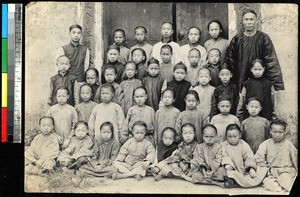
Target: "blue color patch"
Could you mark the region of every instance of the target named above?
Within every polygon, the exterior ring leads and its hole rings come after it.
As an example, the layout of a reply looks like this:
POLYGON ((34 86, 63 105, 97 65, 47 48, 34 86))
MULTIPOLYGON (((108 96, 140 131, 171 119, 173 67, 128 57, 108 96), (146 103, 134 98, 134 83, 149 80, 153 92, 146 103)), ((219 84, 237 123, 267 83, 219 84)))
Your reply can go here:
POLYGON ((7 38, 8 32, 8 5, 6 4, 2 4, 2 38, 7 38))

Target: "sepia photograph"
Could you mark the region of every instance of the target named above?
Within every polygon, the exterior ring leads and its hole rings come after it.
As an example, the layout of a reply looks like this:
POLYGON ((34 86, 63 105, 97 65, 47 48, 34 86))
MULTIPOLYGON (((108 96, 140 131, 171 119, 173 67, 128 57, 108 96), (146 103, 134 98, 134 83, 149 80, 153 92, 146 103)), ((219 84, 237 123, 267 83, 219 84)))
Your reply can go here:
POLYGON ((298 4, 252 3, 108 2, 31 2, 24 7, 25 15, 25 116, 24 189, 26 193, 108 193, 131 194, 163 194, 288 195, 291 191, 298 173, 298 4))

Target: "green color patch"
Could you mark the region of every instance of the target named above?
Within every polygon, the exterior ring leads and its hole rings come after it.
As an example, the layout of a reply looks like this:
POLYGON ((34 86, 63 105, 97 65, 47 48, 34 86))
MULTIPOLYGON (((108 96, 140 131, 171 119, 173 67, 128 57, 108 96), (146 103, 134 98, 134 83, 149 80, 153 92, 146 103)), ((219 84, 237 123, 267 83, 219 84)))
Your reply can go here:
POLYGON ((8 65, 8 46, 7 39, 3 39, 2 37, 2 73, 7 73, 8 65))

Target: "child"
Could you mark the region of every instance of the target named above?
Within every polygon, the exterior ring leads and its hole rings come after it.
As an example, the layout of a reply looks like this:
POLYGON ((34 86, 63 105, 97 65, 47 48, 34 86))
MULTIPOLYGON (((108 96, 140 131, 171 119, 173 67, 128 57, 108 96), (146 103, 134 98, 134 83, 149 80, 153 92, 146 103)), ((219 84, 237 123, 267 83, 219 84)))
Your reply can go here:
POLYGON ((93 141, 89 135, 88 134, 88 124, 83 121, 79 121, 75 124, 74 129, 75 131, 75 135, 72 139, 69 145, 66 149, 61 152, 57 160, 63 166, 69 167, 67 168, 69 169, 73 169, 78 170, 82 165, 87 164, 93 155, 94 154, 93 149, 93 145, 94 145, 93 141))
POLYGON ((237 124, 239 127, 240 125, 239 119, 235 116, 229 113, 231 106, 231 104, 230 97, 225 95, 224 96, 220 96, 218 100, 218 106, 220 113, 220 114, 213 116, 210 122, 212 124, 217 128, 218 132, 218 141, 221 142, 226 140, 225 133, 226 127, 231 124, 237 124))
POLYGON ((256 153, 260 144, 264 141, 269 138, 268 130, 268 126, 269 124, 268 120, 262 117, 258 116, 259 112, 263 109, 262 108, 260 100, 254 97, 250 97, 252 98, 249 98, 246 104, 246 107, 250 116, 242 122, 243 138, 250 146, 253 152, 256 153))
POLYGON ((232 187, 237 186, 236 183, 243 187, 253 187, 259 185, 262 181, 265 176, 266 172, 266 168, 257 168, 256 163, 255 157, 250 147, 246 142, 241 139, 241 132, 240 127, 236 124, 231 124, 226 127, 226 138, 227 140, 221 143, 222 147, 222 160, 221 162, 225 169, 225 177, 224 175, 225 183, 225 187, 232 187))
POLYGON ((266 67, 265 63, 258 59, 254 59, 251 63, 250 69, 253 76, 254 77, 247 80, 243 83, 243 87, 242 91, 240 95, 239 103, 237 109, 237 117, 241 120, 243 120, 250 116, 246 109, 245 102, 246 101, 251 97, 257 97, 262 103, 263 108, 259 114, 259 116, 263 117, 270 121, 276 118, 276 116, 274 112, 276 107, 276 102, 274 98, 274 92, 275 90, 273 84, 272 86, 272 82, 263 76, 266 67))
POLYGON ((220 62, 223 64, 225 59, 226 53, 226 51, 229 45, 229 41, 226 39, 222 38, 222 35, 224 32, 222 23, 218 20, 213 20, 209 22, 207 27, 209 34, 212 38, 213 39, 207 40, 204 44, 204 46, 207 51, 209 51, 213 48, 215 48, 219 49, 221 56, 220 62))
POLYGON ((220 60, 221 54, 220 50, 216 48, 212 48, 208 53, 208 63, 205 67, 209 69, 211 76, 210 85, 214 86, 212 87, 217 87, 220 83, 219 74, 220 60))
POLYGON ((48 103, 51 106, 57 104, 57 101, 55 93, 59 87, 65 87, 68 89, 69 93, 69 98, 67 102, 70 105, 74 106, 75 102, 74 95, 75 86, 76 88, 78 83, 77 84, 76 76, 73 75, 68 71, 70 67, 70 60, 67 56, 63 55, 57 58, 57 62, 56 64, 59 70, 57 74, 50 79, 50 94, 49 98, 48 103))
POLYGON ((95 157, 91 158, 93 159, 89 164, 84 166, 84 169, 88 174, 93 175, 99 177, 111 177, 113 173, 114 173, 116 169, 112 166, 112 164, 117 156, 118 153, 120 148, 120 144, 114 139, 114 131, 113 124, 110 122, 104 122, 100 127, 100 140, 96 140, 94 147, 95 157))
POLYGON ((203 133, 203 143, 197 145, 193 154, 193 158, 190 163, 191 167, 191 171, 196 170, 192 174, 193 183, 214 184, 223 187, 223 185, 218 181, 224 181, 224 169, 221 165, 222 153, 222 149, 221 144, 217 142, 217 129, 214 125, 210 124, 206 124, 202 129, 203 133))
POLYGON ((93 91, 92 86, 89 84, 83 84, 80 88, 80 94, 82 102, 79 104, 75 106, 76 111, 78 116, 78 120, 88 122, 92 111, 93 109, 97 104, 96 102, 92 101, 93 91))
POLYGON ((198 75, 199 85, 192 89, 194 90, 198 93, 200 101, 199 105, 197 107, 198 110, 203 112, 206 119, 209 116, 211 108, 211 104, 212 98, 215 88, 216 87, 211 86, 209 83, 211 79, 210 72, 208 69, 203 67, 199 70, 198 75))
POLYGON ((122 63, 124 66, 128 60, 129 54, 129 50, 128 48, 124 46, 125 40, 126 42, 126 38, 125 31, 122 29, 115 29, 113 33, 114 44, 118 46, 120 49, 120 55, 118 57, 118 62, 122 63))
POLYGON ((157 181, 161 180, 163 177, 175 175, 175 176, 180 177, 192 183, 192 179, 189 175, 191 171, 190 170, 190 162, 192 159, 193 153, 197 144, 195 136, 195 127, 194 125, 190 123, 185 123, 187 124, 182 125, 181 130, 183 141, 178 145, 178 149, 175 150, 170 157, 162 161, 158 171, 158 175, 157 175, 153 178, 157 181))
POLYGON ((76 122, 77 122, 78 118, 75 108, 68 104, 67 105, 67 101, 69 97, 69 90, 63 87, 61 87, 56 90, 56 96, 58 103, 54 105, 48 110, 46 114, 47 116, 51 116, 54 120, 55 130, 55 132, 58 136, 59 142, 61 146, 62 144, 61 148, 66 148, 69 144, 74 134, 73 127, 76 122))
POLYGON ((181 126, 185 124, 186 123, 192 123, 195 127, 196 128, 195 133, 196 139, 198 143, 201 143, 202 142, 202 138, 201 129, 203 125, 204 118, 204 114, 200 111, 197 110, 197 106, 199 103, 199 97, 196 91, 192 90, 191 90, 186 94, 185 98, 186 106, 186 110, 180 113, 176 121, 176 124, 175 129, 180 137, 181 126))
POLYGON ((201 55, 201 58, 199 62, 199 66, 201 66, 205 63, 207 55, 207 52, 205 48, 199 44, 201 34, 201 30, 197 27, 190 27, 188 31, 188 36, 187 38, 188 42, 189 43, 180 47, 180 58, 187 67, 189 71, 190 66, 190 62, 188 56, 189 51, 193 48, 195 48, 199 50, 201 55))
POLYGON ((117 60, 120 55, 120 50, 119 46, 115 45, 110 45, 108 48, 107 55, 108 63, 104 64, 102 67, 101 84, 107 83, 106 79, 105 81, 104 71, 106 67, 112 66, 116 68, 117 72, 117 76, 115 80, 115 82, 119 84, 121 83, 124 70, 124 64, 123 64, 117 60))
POLYGON ((285 139, 287 133, 286 129, 287 125, 286 121, 280 120, 275 120, 270 123, 270 133, 272 138, 265 141, 260 145, 255 155, 258 166, 264 166, 269 168, 266 178, 263 181, 263 187, 268 190, 275 191, 291 191, 292 186, 295 179, 297 175, 298 167, 297 168, 298 161, 297 154, 297 150, 291 142, 285 139))
POLYGON ((148 97, 146 103, 146 104, 150 106, 156 111, 159 109, 159 104, 161 96, 161 92, 166 88, 166 80, 160 76, 159 71, 159 63, 157 59, 151 58, 148 62, 148 76, 142 79, 142 83, 148 93, 148 97))
POLYGON ((141 48, 145 51, 147 59, 146 58, 146 62, 148 62, 150 58, 151 56, 152 58, 152 52, 153 46, 146 41, 147 39, 147 29, 143 26, 136 26, 134 30, 135 38, 137 42, 137 44, 131 47, 130 50, 129 56, 129 60, 132 61, 132 57, 131 54, 133 50, 137 48, 141 48))
POLYGON ((163 22, 161 29, 162 41, 155 44, 153 47, 152 53, 152 57, 158 59, 161 64, 162 60, 160 56, 160 51, 161 47, 165 44, 168 44, 172 47, 173 53, 171 62, 173 65, 177 64, 180 60, 180 47, 177 43, 172 41, 172 37, 174 32, 173 28, 173 24, 169 22, 163 22))
POLYGON ((190 66, 187 72, 186 79, 188 81, 192 84, 192 87, 195 87, 197 82, 198 82, 198 73, 201 67, 199 64, 200 58, 201 58, 201 54, 199 50, 197 48, 193 48, 189 51, 188 56, 188 57, 190 64, 190 66))
POLYGON ((71 39, 70 44, 65 45, 60 48, 58 53, 57 56, 59 56, 64 55, 68 57, 70 61, 70 66, 69 73, 72 75, 76 76, 77 81, 79 82, 83 82, 85 78, 84 74, 87 69, 89 68, 90 60, 90 53, 88 48, 83 45, 80 44, 80 40, 82 36, 82 28, 80 25, 76 24, 71 26, 70 25, 69 31, 70 37, 71 39))
POLYGON ((140 48, 137 48, 133 50, 131 54, 132 54, 132 58, 134 63, 136 64, 137 70, 137 79, 141 80, 145 77, 147 76, 147 66, 145 65, 146 63, 146 54, 144 50, 140 48))
POLYGON ((142 86, 142 82, 138 79, 134 78, 137 73, 137 68, 134 62, 130 61, 128 61, 125 66, 125 75, 127 79, 128 80, 122 81, 122 82, 119 87, 119 96, 118 100, 121 102, 121 106, 125 115, 128 113, 129 108, 133 106, 134 105, 133 94, 134 89, 140 86, 142 86))
POLYGON ((59 143, 56 136, 53 134, 54 126, 54 118, 47 116, 43 116, 39 121, 39 126, 41 133, 36 136, 31 143, 31 144, 25 151, 25 172, 34 173, 32 174, 41 172, 45 173, 53 170, 56 164, 55 160, 58 156, 59 152, 59 143))
POLYGON ((211 118, 215 115, 219 114, 220 112, 218 108, 218 99, 220 95, 228 95, 232 101, 231 104, 230 114, 235 115, 236 113, 237 103, 239 99, 239 94, 237 86, 229 80, 233 77, 232 76, 231 68, 228 64, 224 64, 220 66, 219 71, 219 77, 221 81, 221 84, 217 86, 213 94, 211 107, 210 118, 211 118))
POLYGON ((135 176, 137 180, 140 181, 142 177, 145 177, 146 171, 151 163, 153 163, 155 158, 155 149, 149 141, 145 139, 145 137, 147 130, 147 126, 145 122, 141 121, 136 121, 132 126, 132 130, 133 138, 129 139, 125 143, 121 148, 119 153, 113 164, 116 169, 117 167, 118 172, 112 175, 113 180, 135 176))
POLYGON ((180 112, 178 109, 173 106, 174 101, 174 96, 175 94, 173 89, 171 88, 167 88, 162 92, 162 96, 161 100, 163 104, 156 112, 155 117, 155 143, 156 145, 160 142, 162 141, 162 133, 164 129, 168 127, 175 128, 176 122, 176 120, 180 112))
POLYGON ((173 49, 172 49, 171 45, 167 44, 165 44, 161 47, 160 52, 160 54, 162 61, 160 65, 160 71, 161 77, 167 80, 167 82, 171 81, 173 78, 173 74, 174 64, 172 64, 172 61, 171 61, 173 53, 173 49))
POLYGON ((90 117, 88 123, 90 129, 95 136, 95 139, 98 140, 100 139, 100 125, 105 122, 109 121, 113 124, 114 128, 114 138, 118 143, 119 141, 119 137, 124 120, 125 119, 124 114, 121 107, 117 104, 113 102, 112 101, 115 92, 114 87, 110 84, 104 84, 100 87, 100 91, 101 99, 103 102, 95 106, 93 109, 90 117))
POLYGON ((145 138, 145 139, 149 140, 154 146, 154 136, 153 138, 154 132, 154 122, 155 114, 154 109, 144 104, 146 101, 148 96, 147 94, 147 90, 142 86, 136 88, 133 92, 133 98, 135 102, 135 105, 129 109, 123 127, 121 135, 122 137, 121 143, 123 143, 129 138, 132 133, 133 128, 133 124, 137 121, 141 121, 142 120, 146 123, 147 127, 145 138))
POLYGON ((180 62, 174 66, 173 73, 174 79, 171 81, 167 83, 167 87, 170 87, 174 89, 175 93, 175 97, 174 107, 175 107, 181 111, 183 111, 186 109, 186 105, 184 99, 186 95, 191 87, 191 83, 185 80, 185 78, 187 71, 187 67, 181 62, 180 62))

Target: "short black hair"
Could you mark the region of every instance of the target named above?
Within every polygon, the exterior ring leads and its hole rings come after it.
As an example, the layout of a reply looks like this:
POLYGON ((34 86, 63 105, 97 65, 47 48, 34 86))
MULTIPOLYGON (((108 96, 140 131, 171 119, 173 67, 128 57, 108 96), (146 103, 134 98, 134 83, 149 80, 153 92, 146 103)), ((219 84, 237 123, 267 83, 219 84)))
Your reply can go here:
POLYGON ((173 71, 173 72, 178 69, 183 69, 186 73, 187 71, 187 66, 181 61, 175 65, 173 71))
POLYGON ((199 101, 200 101, 198 93, 194 90, 189 90, 185 97, 186 100, 188 94, 189 95, 193 95, 199 103, 199 101))
POLYGON ((138 50, 142 52, 142 53, 145 58, 146 59, 142 60, 142 64, 145 64, 147 60, 147 56, 145 50, 141 48, 136 48, 132 50, 131 55, 132 57, 133 55, 133 53, 138 50))
POLYGON ((54 121, 53 117, 49 116, 44 116, 40 118, 39 121, 39 125, 41 125, 41 121, 44 119, 48 119, 52 120, 53 125, 54 125, 54 121))
POLYGON ((198 52, 200 57, 201 57, 201 53, 197 48, 193 48, 189 50, 188 54, 192 51, 197 51, 198 52))
POLYGON ((111 90, 113 94, 114 92, 115 94, 115 89, 113 85, 109 83, 106 83, 100 86, 100 93, 102 89, 107 88, 111 90))
POLYGON ((65 90, 69 96, 69 91, 65 86, 61 86, 57 88, 55 92, 55 97, 57 94, 58 90, 65 90))
POLYGON ((169 130, 170 131, 173 133, 174 137, 174 140, 177 134, 174 128, 170 127, 165 127, 162 131, 162 136, 163 136, 165 132, 169 130))
POLYGON ((173 96, 174 99, 175 95, 175 90, 171 87, 167 87, 161 94, 162 98, 164 94, 164 93, 168 91, 172 92, 173 96))
POLYGON ((214 129, 216 134, 218 133, 217 130, 217 128, 212 124, 207 124, 203 126, 202 129, 202 134, 204 134, 204 130, 207 128, 211 128, 214 129))
POLYGON ((74 132, 80 124, 82 124, 86 126, 88 130, 89 126, 88 128, 88 123, 84 121, 80 121, 76 122, 76 124, 74 126, 74 132))
POLYGON ((145 127, 146 132, 147 130, 147 124, 143 121, 137 121, 133 123, 132 129, 136 126, 140 126, 145 127))
POLYGON ((254 101, 258 101, 262 107, 262 101, 257 97, 252 97, 248 98, 248 100, 246 101, 246 105, 250 104, 249 103, 249 102, 254 101))
POLYGON ((190 33, 188 32, 192 29, 197 29, 199 32, 199 36, 201 36, 201 32, 200 28, 196 27, 197 26, 193 26, 189 28, 187 32, 188 35, 190 33))
POLYGON ((252 68, 255 64, 256 63, 260 63, 264 69, 265 67, 266 69, 266 64, 260 59, 254 59, 251 61, 250 68, 251 70, 252 68))
POLYGON ((166 24, 170 24, 172 27, 172 31, 174 27, 173 25, 174 24, 168 21, 166 21, 162 23, 162 25, 166 24))
POLYGON ((223 33, 224 29, 222 24, 219 20, 215 19, 213 20, 212 20, 208 23, 207 27, 208 31, 210 26, 212 23, 217 23, 219 26, 221 31, 220 35, 223 33))
POLYGON ((143 29, 144 33, 147 34, 147 29, 143 26, 138 26, 134 28, 134 33, 136 33, 136 30, 139 29, 143 29))
POLYGON ((186 123, 182 125, 181 128, 181 135, 182 133, 182 129, 185 127, 191 127, 193 129, 194 133, 196 133, 196 129, 194 125, 195 124, 190 123, 186 123))
POLYGON ((151 58, 148 62, 147 65, 149 66, 151 64, 155 64, 159 65, 159 61, 155 58, 151 58))
POLYGON ((286 130, 286 129, 288 125, 288 124, 285 120, 281 119, 274 119, 276 120, 272 120, 269 127, 271 130, 271 126, 274 125, 279 125, 283 126, 284 130, 286 130))
POLYGON ((61 55, 57 57, 56 61, 58 61, 60 58, 65 57, 66 57, 69 61, 70 62, 69 56, 68 58, 66 55, 61 55))
POLYGON ((113 31, 113 35, 114 37, 116 32, 121 32, 125 38, 126 36, 125 31, 122 29, 117 29, 113 31))
POLYGON ((77 24, 74 24, 69 27, 69 31, 70 33, 72 29, 77 28, 81 30, 82 33, 82 27, 81 26, 77 24))
POLYGON ((111 130, 112 134, 112 139, 114 136, 114 127, 112 123, 108 121, 104 122, 103 122, 100 127, 100 131, 104 126, 109 126, 111 130))
POLYGON ((117 69, 113 66, 108 66, 107 68, 106 66, 103 73, 106 74, 104 73, 108 70, 114 70, 115 74, 117 74, 117 69))
POLYGON ((228 131, 230 130, 234 130, 234 129, 238 130, 241 135, 241 130, 239 126, 236 124, 229 124, 226 128, 225 136, 227 136, 228 131))
POLYGON ((93 89, 91 85, 87 83, 84 83, 84 84, 80 86, 80 93, 82 89, 82 88, 86 86, 90 88, 92 93, 93 94, 94 94, 93 89))
POLYGON ((97 77, 99 77, 99 71, 95 68, 88 68, 85 73, 85 79, 87 76, 87 72, 90 71, 94 71, 97 77))
POLYGON ((161 47, 160 52, 161 54, 163 48, 164 49, 169 49, 172 54, 173 54, 173 50, 172 46, 168 44, 165 44, 161 47))
POLYGON ((138 89, 143 89, 145 92, 147 96, 147 93, 148 95, 147 90, 144 86, 138 86, 140 87, 136 87, 133 91, 133 97, 135 93, 138 89))

